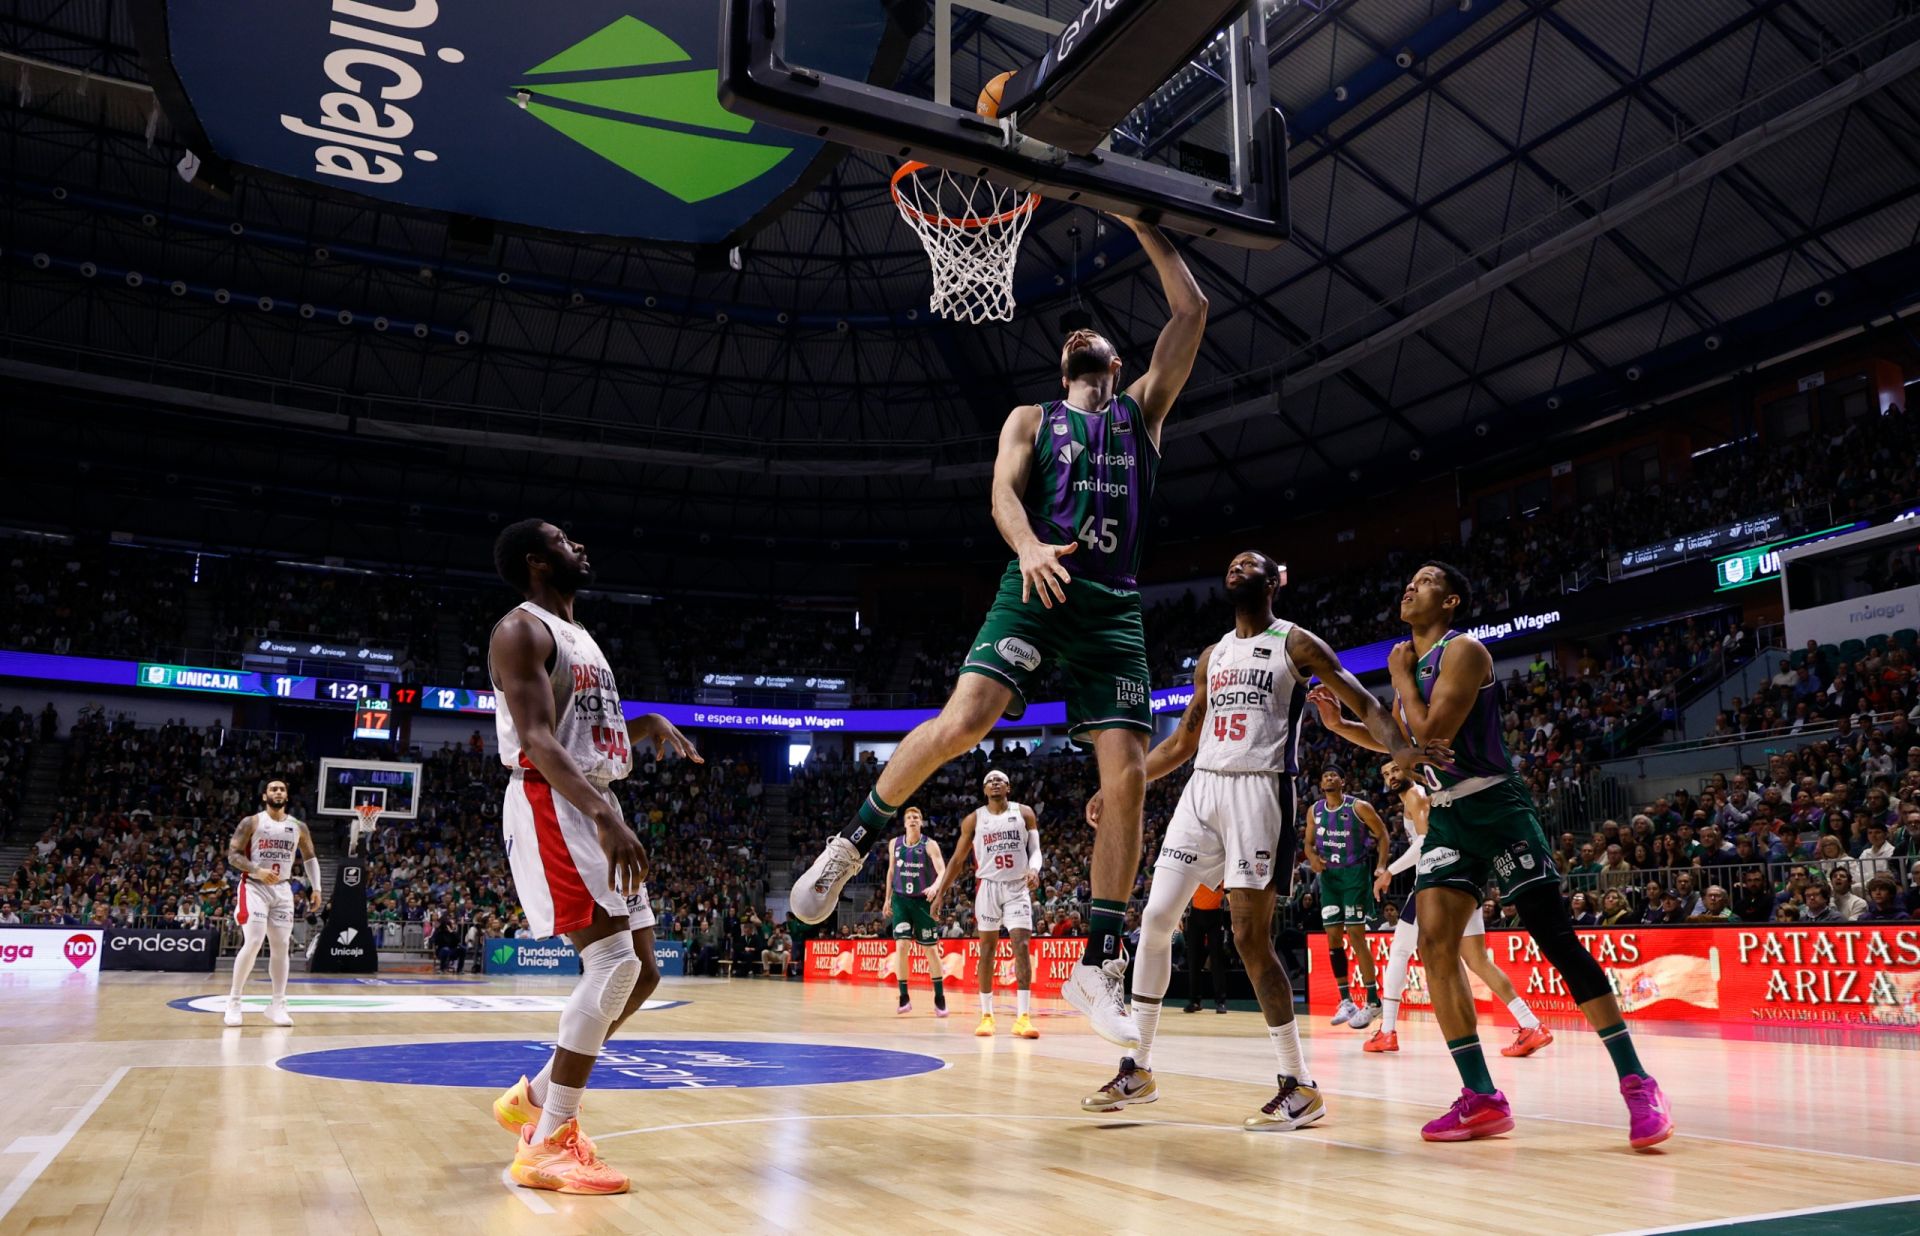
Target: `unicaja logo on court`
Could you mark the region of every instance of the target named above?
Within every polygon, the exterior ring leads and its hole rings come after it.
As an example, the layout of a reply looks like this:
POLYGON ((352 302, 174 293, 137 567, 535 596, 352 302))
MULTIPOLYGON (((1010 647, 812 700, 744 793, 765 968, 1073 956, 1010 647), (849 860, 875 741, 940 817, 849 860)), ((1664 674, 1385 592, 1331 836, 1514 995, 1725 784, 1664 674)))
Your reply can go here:
POLYGON ((514 960, 516 950, 513 945, 503 944, 494 949, 489 958, 497 964, 506 964, 514 960))
POLYGON ((737 140, 752 131, 753 122, 722 109, 717 100, 717 69, 680 68, 691 60, 689 53, 664 33, 628 15, 527 70, 513 100, 536 119, 632 175, 689 204, 730 192, 758 179, 793 152, 788 147, 737 140))

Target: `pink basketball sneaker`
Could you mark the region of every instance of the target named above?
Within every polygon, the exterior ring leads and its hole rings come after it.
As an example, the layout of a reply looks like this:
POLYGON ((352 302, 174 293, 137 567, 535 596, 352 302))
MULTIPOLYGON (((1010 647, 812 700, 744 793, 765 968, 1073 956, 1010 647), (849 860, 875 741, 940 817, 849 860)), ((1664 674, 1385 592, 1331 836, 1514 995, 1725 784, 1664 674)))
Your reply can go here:
POLYGON ((1630 1145, 1636 1149, 1648 1149, 1668 1139, 1675 1132, 1668 1102, 1656 1081, 1649 1076, 1629 1074, 1620 1080, 1620 1090, 1630 1112, 1630 1145))
POLYGON ((1422 1136, 1424 1140, 1450 1142, 1478 1139, 1510 1131, 1515 1125, 1507 1099, 1500 1091, 1484 1094, 1463 1088, 1460 1096, 1444 1114, 1423 1126, 1422 1136))

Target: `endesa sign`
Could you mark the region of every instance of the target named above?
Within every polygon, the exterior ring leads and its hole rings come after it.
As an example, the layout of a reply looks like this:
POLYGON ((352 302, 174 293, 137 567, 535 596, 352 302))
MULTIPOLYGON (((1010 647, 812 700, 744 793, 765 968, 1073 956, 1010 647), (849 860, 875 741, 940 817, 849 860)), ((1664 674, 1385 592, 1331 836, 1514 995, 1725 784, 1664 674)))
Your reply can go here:
MULTIPOLYGON (((890 938, 808 940, 804 975, 808 981, 834 979, 883 984, 894 983, 893 958, 895 942, 890 938)), ((1033 973, 1032 991, 1044 995, 1057 995, 1084 950, 1085 937, 1035 937, 1028 941, 1033 973)), ((980 941, 976 938, 940 941, 943 981, 973 983, 979 957, 980 941)), ((1001 938, 996 952, 994 986, 1014 987, 1014 950, 1009 940, 1001 938)), ((910 983, 931 983, 926 950, 916 945, 909 947, 910 983)))
POLYGON ((98 974, 101 968, 102 932, 96 928, 59 927, 33 928, 0 928, 0 978, 13 973, 27 972, 78 973, 98 974))
MULTIPOLYGON (((1861 924, 1796 927, 1767 925, 1640 927, 1579 932, 1582 941, 1606 971, 1625 1013, 1634 1019, 1732 1024, 1882 1028, 1920 1031, 1920 923, 1861 924)), ((1486 936, 1490 955, 1537 1012, 1579 1016, 1561 977, 1524 932, 1499 931, 1486 936)), ((1337 1002, 1324 934, 1309 936, 1309 1002, 1331 1006, 1337 1002)), ((1423 964, 1416 955, 1404 1001, 1407 1008, 1432 1005, 1423 964)), ((1476 977, 1468 976, 1478 1010, 1504 1014, 1504 1007, 1476 977)), ((1377 965, 1384 969, 1391 939, 1390 932, 1368 936, 1377 965)))
POLYGON ((218 934, 216 930, 143 929, 113 928, 105 934, 102 968, 110 970, 145 970, 213 972, 218 951, 218 934))

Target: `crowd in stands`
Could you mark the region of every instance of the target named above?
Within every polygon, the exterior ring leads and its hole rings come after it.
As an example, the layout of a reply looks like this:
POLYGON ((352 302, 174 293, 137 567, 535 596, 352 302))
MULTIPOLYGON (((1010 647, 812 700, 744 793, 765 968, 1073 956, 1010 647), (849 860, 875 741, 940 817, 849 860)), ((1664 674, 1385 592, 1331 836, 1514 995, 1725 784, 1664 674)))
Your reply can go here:
POLYGON ((0 717, 0 841, 10 837, 24 791, 26 774, 36 737, 40 731, 40 722, 18 705, 0 717))
POLYGON ((815 609, 792 604, 770 605, 758 600, 679 599, 671 605, 672 622, 655 623, 648 631, 658 651, 664 686, 674 698, 691 698, 691 693, 713 685, 711 675, 745 675, 739 690, 764 687, 753 680, 764 675, 796 678, 793 689, 807 690, 809 676, 845 681, 840 690, 883 690, 899 656, 900 642, 895 633, 881 631, 871 622, 856 623, 860 615, 850 609, 815 609))
POLYGON ((431 584, 402 575, 308 567, 232 557, 216 560, 207 573, 215 582, 214 643, 222 651, 238 654, 257 649, 259 639, 300 637, 402 650, 417 661, 430 661, 437 651, 434 621, 439 608, 429 599, 437 590, 431 584))
POLYGON ((1877 638, 1852 659, 1843 659, 1838 648, 1809 641, 1806 647, 1778 661, 1776 671, 1746 698, 1734 696, 1716 720, 1711 737, 1729 739, 1751 734, 1798 734, 1810 728, 1851 721, 1861 717, 1912 714, 1920 709, 1920 688, 1917 684, 1914 646, 1877 638))
POLYGON ((20 535, 0 536, 0 560, 6 563, 5 584, 0 589, 0 648, 46 653, 169 659, 181 647, 186 617, 184 600, 195 571, 193 554, 151 552, 102 542, 20 535))

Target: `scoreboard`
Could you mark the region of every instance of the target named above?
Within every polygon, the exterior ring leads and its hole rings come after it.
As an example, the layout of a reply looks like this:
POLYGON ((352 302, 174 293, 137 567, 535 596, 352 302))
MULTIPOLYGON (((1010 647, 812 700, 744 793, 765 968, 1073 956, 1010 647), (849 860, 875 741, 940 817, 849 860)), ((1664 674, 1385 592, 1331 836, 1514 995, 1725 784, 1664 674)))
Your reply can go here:
POLYGON ((135 681, 140 687, 268 698, 356 707, 368 701, 385 701, 390 708, 401 709, 418 707, 422 688, 410 685, 378 681, 279 674, 141 662, 135 681))

